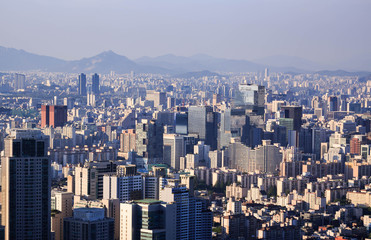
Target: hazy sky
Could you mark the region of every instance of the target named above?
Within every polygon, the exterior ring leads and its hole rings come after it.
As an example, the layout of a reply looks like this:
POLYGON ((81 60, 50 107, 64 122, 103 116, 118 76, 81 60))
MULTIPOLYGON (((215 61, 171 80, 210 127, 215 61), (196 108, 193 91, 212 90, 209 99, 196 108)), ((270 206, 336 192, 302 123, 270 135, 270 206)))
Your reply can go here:
POLYGON ((172 53, 178 55, 188 56, 199 53, 203 53, 218 57, 241 59, 254 59, 274 55, 284 55, 297 56, 320 62, 327 63, 355 57, 371 55, 371 0, 366 0, 1 0, 0 5, 0 46, 12 47, 40 54, 53 56, 65 59, 77 59, 91 56, 109 49, 132 58, 144 56, 156 56, 172 53))

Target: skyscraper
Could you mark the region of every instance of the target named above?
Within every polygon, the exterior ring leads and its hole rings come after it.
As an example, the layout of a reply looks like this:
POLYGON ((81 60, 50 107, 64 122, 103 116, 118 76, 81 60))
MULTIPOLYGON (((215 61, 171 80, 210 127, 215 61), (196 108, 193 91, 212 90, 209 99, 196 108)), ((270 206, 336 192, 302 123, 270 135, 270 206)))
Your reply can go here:
POLYGON ((293 119, 293 130, 299 132, 302 124, 302 107, 300 106, 282 106, 281 109, 284 113, 284 118, 288 118, 293 119))
POLYGON ((263 115, 264 113, 265 95, 265 87, 263 86, 252 84, 239 84, 234 101, 235 108, 236 107, 248 109, 249 109, 253 112, 257 113, 259 115, 263 115))
POLYGON ((67 106, 47 105, 42 105, 41 108, 41 127, 43 128, 47 126, 54 127, 63 127, 63 126, 67 121, 67 106))
POLYGON ((99 84, 100 86, 99 80, 99 76, 96 72, 93 76, 92 74, 92 92, 96 95, 98 95, 100 92, 99 84))
POLYGON ((328 99, 328 110, 331 111, 338 111, 338 98, 335 96, 329 96, 328 99))
POLYGON ((175 181, 167 186, 160 190, 160 200, 167 202, 176 202, 176 238, 173 238, 178 240, 183 239, 194 239, 205 240, 212 239, 212 213, 206 209, 203 203, 200 199, 193 197, 189 192, 185 185, 179 185, 179 182, 175 181))
POLYGON ((25 75, 21 74, 16 74, 15 77, 14 86, 14 90, 26 89, 25 88, 25 75))
POLYGON ((164 150, 163 151, 164 162, 175 169, 179 170, 180 168, 180 157, 185 157, 184 140, 183 136, 178 135, 174 134, 164 134, 163 139, 164 150))
POLYGON ((78 92, 80 96, 86 96, 87 92, 86 85, 86 75, 83 73, 82 72, 79 76, 79 79, 78 92))
POLYGON ((2 172, 2 225, 5 225, 5 239, 12 240, 18 240, 39 239, 46 240, 50 239, 51 205, 51 196, 50 161, 47 152, 48 139, 42 135, 41 131, 35 130, 18 129, 11 131, 10 135, 5 139, 5 155, 1 158, 2 172))
POLYGON ((153 120, 142 119, 141 122, 136 124, 136 149, 138 156, 146 158, 151 162, 155 162, 157 158, 158 159, 162 159, 163 149, 163 126, 157 123, 157 121, 153 120))
POLYGON ((205 142, 205 144, 209 145, 213 151, 217 146, 217 119, 216 114, 214 114, 212 106, 190 106, 188 110, 188 130, 189 134, 197 134, 200 140, 205 142))

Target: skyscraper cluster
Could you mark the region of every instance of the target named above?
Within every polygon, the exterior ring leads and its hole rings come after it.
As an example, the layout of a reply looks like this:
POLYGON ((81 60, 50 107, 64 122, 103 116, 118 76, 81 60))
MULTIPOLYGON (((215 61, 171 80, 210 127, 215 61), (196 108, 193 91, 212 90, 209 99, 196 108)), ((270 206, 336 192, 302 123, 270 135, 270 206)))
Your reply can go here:
MULTIPOLYGON (((367 207, 371 207, 370 197, 371 181, 371 117, 371 82, 350 76, 330 76, 315 74, 276 73, 266 69, 260 72, 218 75, 176 77, 160 74, 128 74, 106 73, 89 75, 81 74, 23 73, 28 85, 18 89, 11 83, 6 94, 0 96, 1 206, 0 239, 102 239, 106 240, 139 239, 200 239, 367 239, 371 221, 367 207)), ((13 81, 17 75, 11 73, 5 80, 13 81)))

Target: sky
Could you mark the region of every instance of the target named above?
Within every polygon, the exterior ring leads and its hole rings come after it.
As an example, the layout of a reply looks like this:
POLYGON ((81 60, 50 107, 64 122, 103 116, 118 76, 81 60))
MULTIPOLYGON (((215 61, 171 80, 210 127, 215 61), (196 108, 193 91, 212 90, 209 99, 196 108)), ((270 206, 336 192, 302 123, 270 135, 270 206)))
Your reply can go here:
POLYGON ((95 55, 103 51, 110 50, 133 59, 145 56, 157 56, 168 54, 187 56, 201 53, 223 58, 252 60, 277 55, 295 56, 326 64, 371 56, 371 0, 366 0, 1 0, 0 5, 0 46, 22 49, 34 53, 56 57, 68 60, 74 60, 95 55))

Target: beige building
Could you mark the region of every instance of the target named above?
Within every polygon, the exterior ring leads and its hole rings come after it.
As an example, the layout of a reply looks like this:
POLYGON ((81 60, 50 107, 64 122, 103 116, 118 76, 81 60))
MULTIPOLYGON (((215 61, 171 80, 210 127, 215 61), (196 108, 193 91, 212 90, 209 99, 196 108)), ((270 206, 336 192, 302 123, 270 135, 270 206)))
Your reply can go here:
POLYGON ((75 170, 75 195, 86 196, 90 196, 95 197, 97 194, 97 186, 96 188, 97 182, 97 176, 96 169, 87 167, 76 167, 75 170))
POLYGON ((51 223, 51 228, 53 233, 54 231, 54 236, 55 240, 63 240, 63 219, 67 217, 72 217, 73 213, 73 198, 74 194, 69 192, 54 191, 52 192, 51 203, 52 212, 51 223))
POLYGON ((371 192, 361 191, 363 192, 347 192, 346 197, 356 206, 365 206, 370 207, 371 205, 371 192))
POLYGON ((248 189, 236 184, 237 183, 233 183, 233 184, 226 187, 226 197, 229 198, 235 197, 233 198, 238 199, 244 198, 248 195, 247 194, 248 189))

